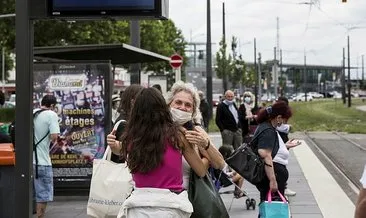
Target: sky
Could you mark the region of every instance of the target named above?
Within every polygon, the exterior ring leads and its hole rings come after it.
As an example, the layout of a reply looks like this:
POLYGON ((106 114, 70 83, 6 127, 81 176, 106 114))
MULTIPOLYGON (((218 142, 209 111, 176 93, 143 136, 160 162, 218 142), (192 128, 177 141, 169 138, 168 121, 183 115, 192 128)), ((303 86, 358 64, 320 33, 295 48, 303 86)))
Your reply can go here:
MULTIPOLYGON (((254 38, 256 38, 257 46, 257 52, 261 52, 262 60, 274 59, 274 48, 277 44, 277 16, 279 20, 279 46, 282 50, 282 58, 284 63, 303 64, 305 53, 307 65, 335 65, 340 66, 342 62, 342 50, 345 46, 347 56, 347 35, 350 35, 350 48, 351 66, 361 68, 361 56, 366 53, 366 44, 365 40, 366 32, 366 0, 349 0, 344 4, 341 0, 225 0, 226 14, 226 39, 229 44, 233 35, 239 39, 239 52, 247 62, 254 62, 254 38), (304 4, 310 2, 314 4, 304 4)), ((206 0, 170 0, 169 16, 183 33, 185 38, 189 42, 206 42, 206 0)), ((213 52, 217 52, 219 42, 222 37, 222 0, 211 0, 211 20, 213 52)), ((361 77, 361 69, 359 69, 359 77, 361 77)))

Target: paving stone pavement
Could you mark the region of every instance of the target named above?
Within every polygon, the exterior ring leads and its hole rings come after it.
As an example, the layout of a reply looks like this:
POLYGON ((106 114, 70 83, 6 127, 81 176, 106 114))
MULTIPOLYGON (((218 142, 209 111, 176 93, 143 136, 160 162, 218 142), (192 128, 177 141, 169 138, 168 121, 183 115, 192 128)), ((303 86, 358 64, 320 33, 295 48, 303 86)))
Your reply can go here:
MULTIPOLYGON (((290 207, 293 218, 323 218, 322 214, 316 202, 305 177, 293 153, 292 153, 288 167, 290 174, 288 185, 289 189, 296 191, 297 195, 289 198, 290 202, 290 207)), ((84 218, 88 217, 86 213, 87 196, 81 196, 79 197, 75 196, 71 197, 57 196, 54 202, 50 203, 47 209, 46 218, 60 218, 67 217, 84 218)), ((231 218, 257 218, 258 216, 259 193, 255 187, 248 183, 244 183, 244 187, 243 190, 247 192, 249 197, 254 198, 257 202, 256 210, 247 210, 245 203, 246 198, 234 199, 233 194, 220 194, 223 200, 231 218)), ((210 134, 210 136, 216 146, 220 146, 221 142, 221 138, 218 133, 210 134)), ((219 192, 234 190, 234 185, 226 188, 222 188, 219 192)))

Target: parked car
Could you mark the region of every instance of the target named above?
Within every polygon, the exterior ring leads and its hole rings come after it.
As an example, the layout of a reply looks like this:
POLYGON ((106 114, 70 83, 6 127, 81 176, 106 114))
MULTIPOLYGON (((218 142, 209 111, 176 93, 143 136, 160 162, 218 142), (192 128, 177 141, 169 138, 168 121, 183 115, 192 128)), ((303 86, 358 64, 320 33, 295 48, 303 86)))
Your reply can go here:
POLYGON ((324 95, 320 93, 316 92, 309 92, 310 95, 314 98, 324 98, 324 95))
POLYGON ((268 94, 270 95, 266 94, 262 95, 261 99, 259 99, 263 102, 267 102, 265 101, 270 102, 274 102, 272 101, 276 100, 276 98, 274 94, 270 93, 268 94))
POLYGON ((15 108, 15 102, 7 101, 5 101, 3 107, 4 108, 15 108))
POLYGON ((16 102, 16 94, 11 94, 9 100, 9 102, 16 102))
POLYGON ((305 99, 305 92, 304 94, 300 94, 298 95, 294 98, 292 99, 295 101, 303 101, 307 100, 308 101, 312 101, 313 99, 312 95, 308 94, 307 94, 305 99))
POLYGON ((213 94, 212 101, 212 105, 215 106, 216 106, 221 102, 222 94, 213 94))

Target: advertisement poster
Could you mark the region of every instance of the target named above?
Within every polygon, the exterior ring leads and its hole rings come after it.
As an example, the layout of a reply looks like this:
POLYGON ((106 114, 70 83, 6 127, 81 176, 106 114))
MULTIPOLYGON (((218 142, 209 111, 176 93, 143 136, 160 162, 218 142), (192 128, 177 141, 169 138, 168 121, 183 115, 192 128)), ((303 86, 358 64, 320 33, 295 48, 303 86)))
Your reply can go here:
POLYGON ((60 136, 56 143, 50 144, 50 153, 53 169, 55 186, 77 186, 77 184, 88 185, 92 174, 92 167, 93 159, 102 157, 106 146, 105 137, 110 126, 110 122, 108 110, 109 94, 108 86, 106 81, 110 81, 111 68, 109 63, 38 63, 34 64, 34 83, 33 100, 34 108, 40 107, 43 95, 50 94, 56 96, 58 103, 55 112, 59 115, 60 132, 60 136))

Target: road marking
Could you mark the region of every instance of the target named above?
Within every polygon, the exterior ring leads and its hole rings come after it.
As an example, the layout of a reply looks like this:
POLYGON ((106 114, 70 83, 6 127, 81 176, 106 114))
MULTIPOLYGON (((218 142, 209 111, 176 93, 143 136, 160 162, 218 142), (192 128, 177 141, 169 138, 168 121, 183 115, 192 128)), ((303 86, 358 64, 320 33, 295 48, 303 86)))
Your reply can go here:
POLYGON ((302 145, 293 150, 295 155, 312 191, 315 198, 324 218, 341 218, 352 217, 354 216, 355 206, 325 167, 316 156, 309 147, 305 141, 301 140, 302 141, 302 145))

